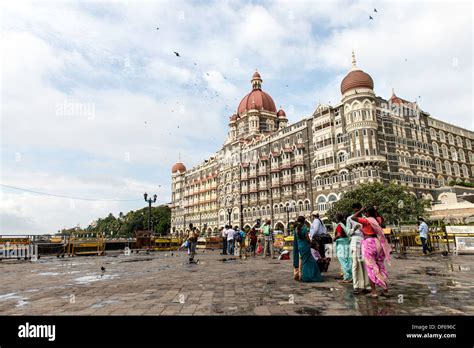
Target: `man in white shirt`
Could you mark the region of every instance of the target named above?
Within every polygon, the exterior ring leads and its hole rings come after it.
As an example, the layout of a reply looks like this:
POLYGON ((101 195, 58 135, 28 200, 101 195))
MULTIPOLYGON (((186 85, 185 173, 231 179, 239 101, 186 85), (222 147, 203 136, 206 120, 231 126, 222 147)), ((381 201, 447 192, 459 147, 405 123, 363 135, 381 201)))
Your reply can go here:
MULTIPOLYGON (((320 219, 319 214, 318 212, 314 211, 313 211, 311 215, 313 220, 310 227, 310 240, 312 240, 316 237, 320 236, 326 233, 327 232, 325 227, 320 219)), ((321 239, 316 238, 318 242, 319 246, 318 250, 322 258, 326 257, 325 256, 325 245, 321 239)))
POLYGON ((229 255, 233 255, 234 253, 234 234, 235 232, 233 228, 232 230, 232 226, 228 226, 228 228, 226 232, 227 234, 227 252, 229 255))
POLYGON ((227 225, 223 228, 222 228, 221 232, 223 247, 222 251, 222 255, 226 255, 227 253, 227 233, 228 225, 227 225))
MULTIPOLYGON (((350 244, 352 260, 352 270, 353 288, 354 294, 359 294, 361 290, 362 292, 370 288, 370 285, 367 273, 362 256, 361 251, 361 244, 364 238, 361 224, 353 220, 351 215, 346 219, 347 233, 348 237, 350 237, 350 244)), ((360 203, 353 203, 352 208, 354 213, 360 210, 362 207, 360 203)))

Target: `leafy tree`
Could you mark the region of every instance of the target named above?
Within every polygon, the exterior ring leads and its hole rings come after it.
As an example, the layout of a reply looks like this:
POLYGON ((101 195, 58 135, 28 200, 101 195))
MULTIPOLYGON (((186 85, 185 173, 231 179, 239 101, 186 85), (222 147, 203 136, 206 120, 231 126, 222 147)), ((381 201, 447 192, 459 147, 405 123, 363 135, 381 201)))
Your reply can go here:
POLYGON ((357 202, 361 203, 363 207, 371 205, 377 207, 378 211, 383 217, 386 224, 395 224, 398 220, 403 221, 414 221, 419 217, 426 217, 427 213, 426 210, 430 205, 430 201, 418 198, 412 194, 408 190, 401 186, 392 183, 388 184, 376 183, 371 183, 358 186, 353 190, 344 193, 339 201, 335 202, 328 211, 327 215, 331 221, 335 221, 336 214, 341 213, 344 215, 348 215, 352 213, 352 205, 357 202), (403 201, 403 207, 399 207, 399 201, 403 201))

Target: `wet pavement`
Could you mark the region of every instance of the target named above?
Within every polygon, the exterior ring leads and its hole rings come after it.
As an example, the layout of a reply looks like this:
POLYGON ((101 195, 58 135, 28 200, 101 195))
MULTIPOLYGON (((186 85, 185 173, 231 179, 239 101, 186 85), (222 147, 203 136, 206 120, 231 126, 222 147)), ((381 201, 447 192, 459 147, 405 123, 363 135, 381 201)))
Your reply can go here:
POLYGON ((339 283, 339 265, 334 257, 323 283, 301 283, 293 280, 292 261, 249 257, 244 261, 232 256, 222 256, 216 251, 198 252, 199 264, 188 264, 186 252, 160 252, 125 255, 116 253, 101 257, 94 256, 69 258, 43 257, 36 262, 16 261, 1 261, 0 266, 2 277, 0 289, 0 314, 5 315, 474 315, 474 255, 443 256, 439 254, 428 256, 413 253, 401 259, 394 255, 389 271, 391 297, 374 299, 361 295, 353 296, 351 285, 339 283))

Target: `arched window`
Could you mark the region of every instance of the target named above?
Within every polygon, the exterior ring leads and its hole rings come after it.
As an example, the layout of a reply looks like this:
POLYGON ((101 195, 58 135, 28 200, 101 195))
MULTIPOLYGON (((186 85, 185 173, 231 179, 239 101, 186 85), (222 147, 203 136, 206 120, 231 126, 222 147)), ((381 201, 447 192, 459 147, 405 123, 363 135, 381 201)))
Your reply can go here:
POLYGON ((326 198, 324 196, 321 196, 317 199, 318 211, 326 211, 326 198))
POLYGON ((462 147, 463 145, 463 143, 461 137, 458 135, 456 138, 457 145, 458 147, 462 147))
POLYGON ((446 145, 444 144, 442 144, 441 147, 442 155, 444 158, 448 158, 448 150, 446 145))
POLYGON ((465 162, 466 160, 464 152, 462 149, 459 149, 458 154, 459 161, 465 162))
POLYGON ((345 162, 346 160, 346 153, 344 152, 340 152, 338 155, 338 162, 341 163, 345 162))
POLYGON ((466 139, 466 147, 467 149, 471 149, 471 141, 468 139, 466 139))
POLYGON ((454 175, 458 177, 460 176, 460 169, 458 163, 454 163, 453 165, 454 175))
POLYGON ((446 138, 445 140, 445 135, 443 131, 441 129, 439 132, 439 137, 441 142, 445 142, 446 138))
POLYGON ((438 144, 434 142, 432 143, 433 153, 435 156, 439 156, 439 151, 438 144))
POLYGON ((436 161, 435 159, 435 163, 436 169, 438 173, 442 173, 442 165, 441 161, 437 159, 436 161))
POLYGON ((445 161, 444 163, 446 172, 447 175, 451 175, 452 174, 451 170, 451 166, 449 161, 445 161))
POLYGON ((464 177, 468 178, 469 176, 468 168, 464 163, 462 166, 462 172, 464 177))
POLYGON ((453 161, 457 161, 458 159, 458 154, 455 148, 453 147, 451 147, 450 150, 451 153, 451 157, 453 161))

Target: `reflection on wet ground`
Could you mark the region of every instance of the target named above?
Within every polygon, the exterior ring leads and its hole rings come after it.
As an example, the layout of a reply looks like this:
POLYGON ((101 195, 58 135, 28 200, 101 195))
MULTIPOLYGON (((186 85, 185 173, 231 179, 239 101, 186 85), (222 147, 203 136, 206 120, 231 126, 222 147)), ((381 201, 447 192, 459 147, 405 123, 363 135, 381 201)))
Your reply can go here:
POLYGON ((474 315, 474 300, 472 295, 474 286, 474 257, 467 255, 451 256, 434 255, 427 257, 412 254, 401 258, 394 257, 389 270, 391 298, 372 299, 363 294, 353 295, 351 284, 339 283, 339 266, 335 258, 322 283, 301 283, 293 280, 292 261, 250 257, 246 259, 221 255, 207 250, 205 254, 199 253, 199 263, 189 264, 187 252, 156 252, 148 254, 112 254, 104 257, 42 258, 36 262, 0 262, 0 270, 4 279, 0 293, 0 313, 10 315, 43 314, 124 315, 250 315, 445 315, 474 315))

